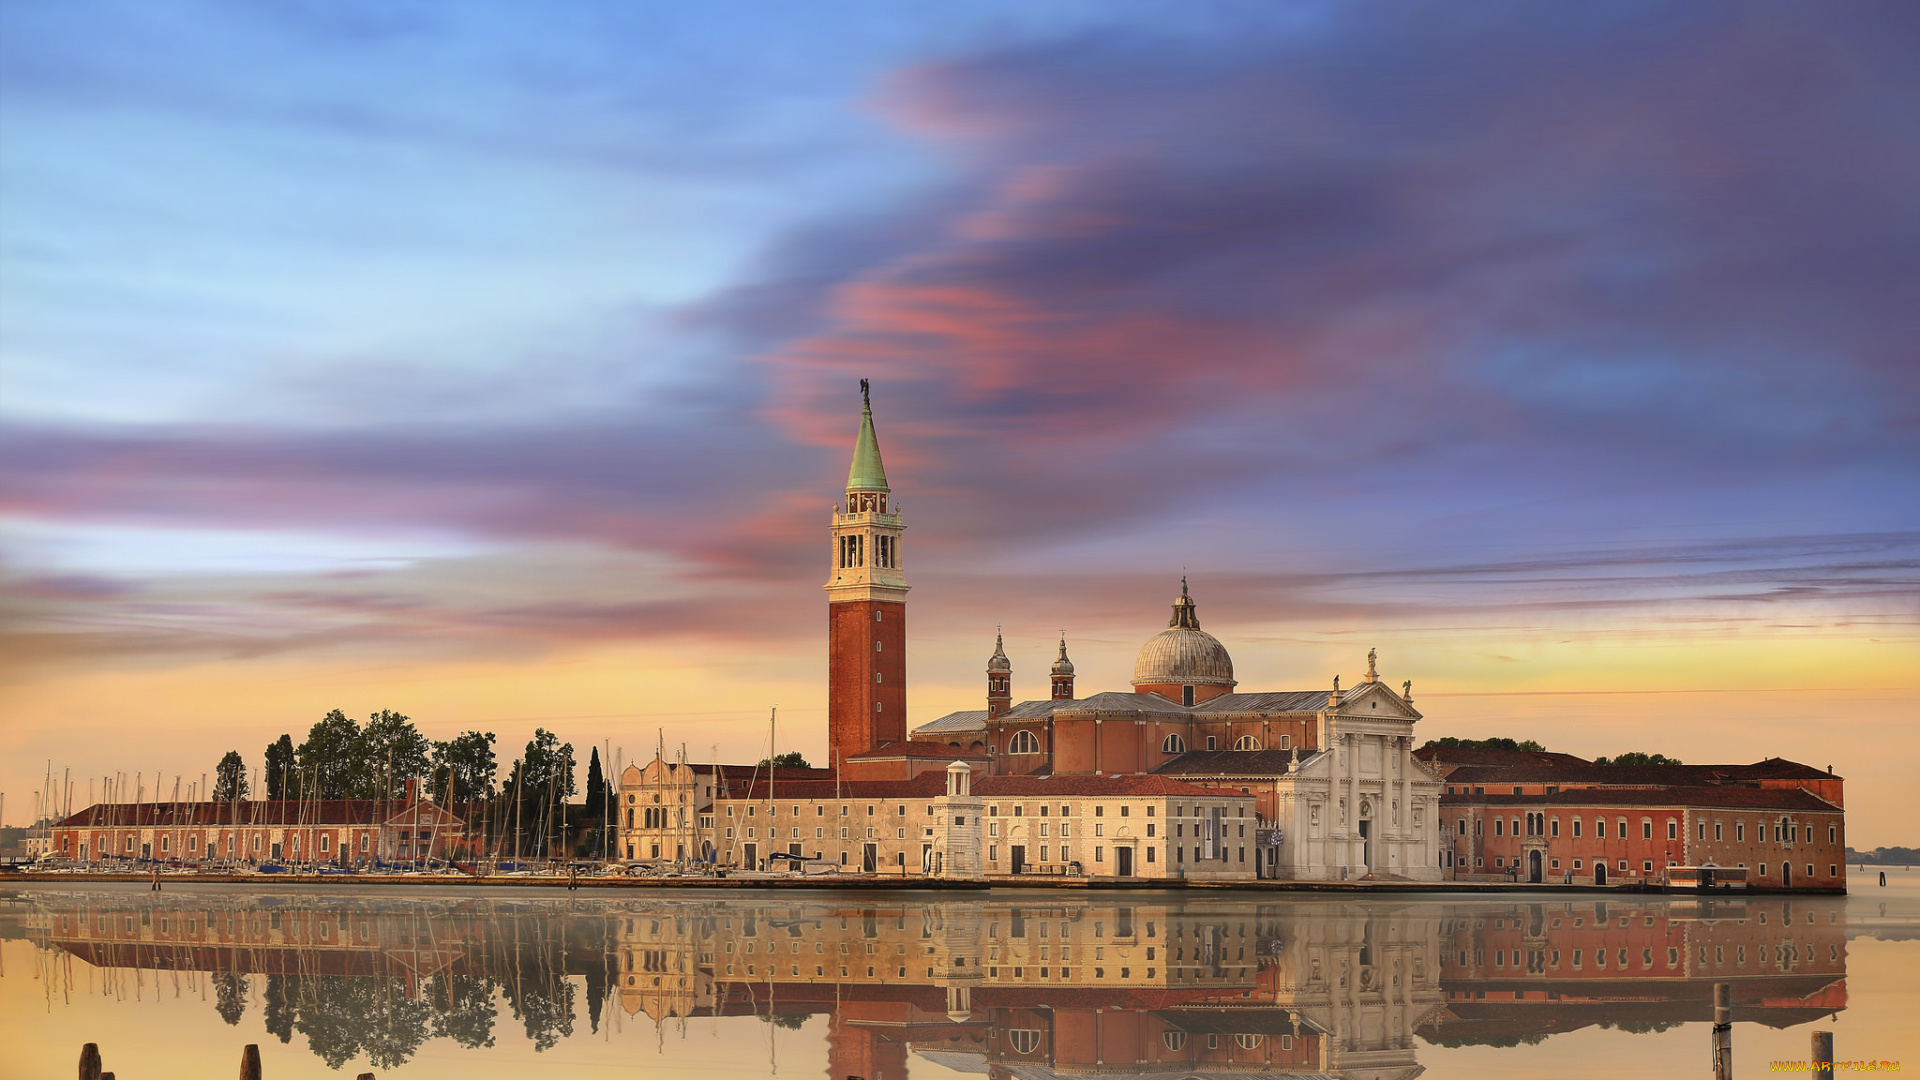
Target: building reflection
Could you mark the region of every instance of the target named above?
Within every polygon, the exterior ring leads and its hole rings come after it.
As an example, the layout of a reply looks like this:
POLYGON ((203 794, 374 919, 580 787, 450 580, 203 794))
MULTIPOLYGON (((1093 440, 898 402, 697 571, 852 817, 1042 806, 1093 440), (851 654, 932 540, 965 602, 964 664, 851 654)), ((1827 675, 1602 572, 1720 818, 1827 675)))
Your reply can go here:
POLYGON ((573 1035, 576 1013, 596 1032, 614 1007, 623 1021, 663 1026, 698 1017, 757 1017, 787 1027, 824 1015, 833 1080, 908 1077, 917 1061, 1019 1080, 1092 1072, 1171 1076, 1330 1075, 1416 1077, 1421 1044, 1513 1044, 1597 1024, 1637 1032, 1712 1018, 1714 984, 1731 984, 1735 1020, 1789 1027, 1845 1008, 1844 908, 1834 899, 1771 898, 1719 904, 1662 900, 1271 902, 1157 896, 964 900, 800 898, 773 903, 742 897, 304 901, 275 897, 191 897, 126 894, 36 899, 24 931, 44 948, 86 961, 107 980, 128 972, 200 972, 212 980, 214 1007, 233 1024, 257 1001, 269 1031, 288 1041, 296 1030, 335 1067, 364 1051, 379 1068, 401 1065, 430 1038, 491 1047, 508 1017, 542 1048, 573 1035))

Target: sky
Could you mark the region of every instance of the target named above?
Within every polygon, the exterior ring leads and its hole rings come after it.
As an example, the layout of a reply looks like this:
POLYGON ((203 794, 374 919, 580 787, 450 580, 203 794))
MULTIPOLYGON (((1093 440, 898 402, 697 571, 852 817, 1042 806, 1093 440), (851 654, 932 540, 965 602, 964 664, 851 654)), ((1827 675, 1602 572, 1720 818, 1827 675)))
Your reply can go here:
POLYGON ((1213 3, 700 4, 82 3, 0 6, 0 781, 7 823, 24 823, 48 769, 85 790, 109 774, 197 784, 228 748, 248 758, 333 710, 406 712, 431 737, 493 730, 505 765, 539 726, 625 761, 684 744, 693 758, 758 759, 776 706, 780 748, 824 757, 827 533, 869 378, 887 472, 908 526, 910 723, 981 704, 994 631, 1004 627, 1017 697, 1039 697, 1061 631, 1087 691, 1126 689, 1134 650, 1163 625, 1183 572, 1245 690, 1315 688, 1360 676, 1374 647, 1388 682, 1412 681, 1423 736, 1528 736, 1567 753, 1663 752, 1692 763, 1790 757, 1845 775, 1854 846, 1920 843, 1920 483, 1920 13, 1906 5, 1213 3))

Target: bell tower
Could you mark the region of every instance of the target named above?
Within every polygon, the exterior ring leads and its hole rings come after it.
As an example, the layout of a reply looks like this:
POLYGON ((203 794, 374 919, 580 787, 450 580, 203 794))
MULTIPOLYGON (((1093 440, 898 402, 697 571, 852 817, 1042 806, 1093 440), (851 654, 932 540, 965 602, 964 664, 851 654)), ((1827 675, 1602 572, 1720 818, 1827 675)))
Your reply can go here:
POLYGON ((874 429, 868 380, 862 380, 863 411, 843 501, 836 505, 831 520, 832 549, 829 580, 825 586, 829 601, 829 692, 828 713, 831 766, 838 768, 845 758, 887 742, 906 740, 905 600, 909 588, 902 573, 901 538, 904 529, 897 508, 890 507, 890 494, 874 429))
POLYGON ((988 660, 986 668, 987 682, 987 718, 991 720, 1005 714, 1011 708, 1010 674, 1010 661, 1004 651, 1001 635, 997 629, 995 650, 988 660))

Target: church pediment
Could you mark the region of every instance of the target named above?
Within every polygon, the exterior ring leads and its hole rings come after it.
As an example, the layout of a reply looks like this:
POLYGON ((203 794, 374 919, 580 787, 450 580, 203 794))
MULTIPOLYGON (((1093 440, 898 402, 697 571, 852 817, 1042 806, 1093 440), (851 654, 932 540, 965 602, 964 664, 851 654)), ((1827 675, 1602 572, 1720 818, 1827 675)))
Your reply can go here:
POLYGON ((1423 717, 1402 694, 1382 682, 1362 683, 1343 693, 1339 711, 1342 716, 1375 717, 1417 721, 1423 717))

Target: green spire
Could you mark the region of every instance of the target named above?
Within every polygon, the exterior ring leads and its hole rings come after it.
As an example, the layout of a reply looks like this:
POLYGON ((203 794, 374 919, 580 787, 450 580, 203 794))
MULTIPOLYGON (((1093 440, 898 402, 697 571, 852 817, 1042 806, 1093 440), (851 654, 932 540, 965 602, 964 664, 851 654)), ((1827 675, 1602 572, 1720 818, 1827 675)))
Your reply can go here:
POLYGON ((889 491, 873 424, 868 380, 862 379, 863 413, 846 490, 866 490, 889 491))

